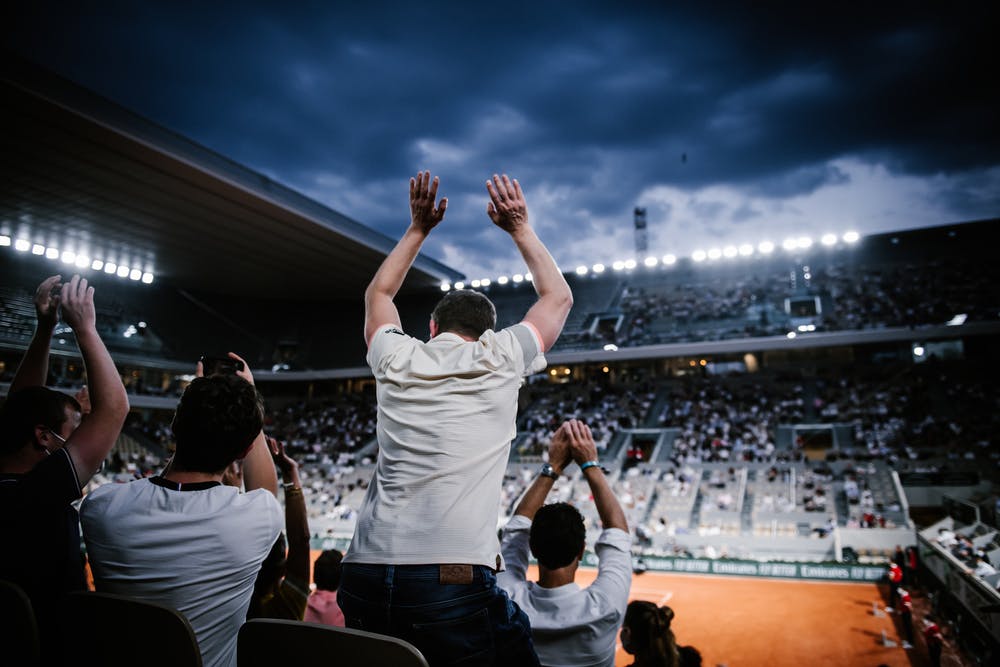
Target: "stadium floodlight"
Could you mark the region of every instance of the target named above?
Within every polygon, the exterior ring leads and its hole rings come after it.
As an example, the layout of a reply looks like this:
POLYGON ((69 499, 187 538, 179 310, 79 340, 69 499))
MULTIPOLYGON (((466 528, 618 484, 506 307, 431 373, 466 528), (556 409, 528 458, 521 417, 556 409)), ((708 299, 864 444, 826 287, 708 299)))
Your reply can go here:
POLYGON ((487 278, 482 278, 484 279, 480 279, 480 285, 483 287, 489 287, 491 284, 491 279, 487 278))
POLYGON ((61 258, 61 262, 68 264, 74 264, 76 259, 76 254, 72 251, 63 251, 61 258))
POLYGON ((589 270, 587 266, 581 265, 576 267, 575 272, 578 275, 583 276, 587 274, 589 270))
POLYGON ((0 235, 0 247, 7 247, 11 245, 11 238, 6 235, 0 235))
POLYGON ((625 262, 620 260, 613 262, 612 267, 613 271, 620 271, 624 269, 625 267, 625 262))
POLYGON ((89 257, 81 254, 76 257, 75 264, 78 268, 85 268, 89 267, 91 261, 89 257))
POLYGON ((524 275, 524 279, 528 282, 533 282, 533 275, 529 272, 524 275))
POLYGON ((108 274, 115 274, 117 270, 117 265, 113 262, 106 262, 104 268, 104 272, 108 274))
POLYGON ((925 352, 925 348, 920 345, 914 345, 912 349, 914 356, 920 357, 924 356, 925 352))
POLYGON ((722 250, 718 248, 712 248, 708 251, 707 255, 710 260, 715 260, 719 259, 722 255, 722 250))
POLYGON ((855 231, 848 231, 842 237, 845 242, 851 244, 855 243, 859 241, 860 237, 859 233, 855 231))
POLYGON ((451 289, 451 285, 449 282, 445 281, 440 284, 440 289, 442 292, 446 292, 450 290, 451 289))
POLYGON ((763 254, 769 254, 773 252, 775 248, 774 243, 769 241, 763 241, 758 246, 758 251, 763 254))
POLYGON ((59 259, 60 253, 58 249, 51 247, 47 247, 45 253, 45 257, 49 259, 59 259))
POLYGON ((821 238, 821 243, 825 246, 832 246, 836 244, 837 240, 837 235, 830 233, 826 233, 821 238))
POLYGON ((798 246, 798 241, 794 238, 786 238, 782 243, 782 248, 787 251, 791 251, 795 250, 798 246))
POLYGON ((804 236, 797 239, 797 244, 798 248, 803 249, 807 249, 811 247, 813 243, 812 239, 808 236, 804 236))
POLYGON ((142 271, 139 269, 132 269, 129 273, 129 279, 135 281, 141 280, 142 275, 142 271))
POLYGON ((482 282, 478 279, 473 279, 471 282, 471 287, 474 288, 479 288, 482 282))
POLYGON ((594 265, 593 265, 592 269, 593 273, 598 274, 600 274, 604 272, 606 268, 604 264, 599 263, 594 265))
POLYGON ((454 288, 458 290, 464 289, 465 287, 465 283, 461 281, 459 281, 454 284, 454 288))
POLYGON ((509 277, 505 275, 500 275, 497 280, 498 284, 502 285, 506 285, 509 281, 509 277))
POLYGON ((95 259, 91 264, 91 268, 96 271, 99 271, 103 269, 104 261, 95 259))
POLYGON ((754 250, 753 245, 749 244, 743 244, 738 247, 738 252, 740 256, 749 256, 753 254, 754 250))
POLYGON ((955 315, 952 319, 945 323, 949 326, 958 326, 962 325, 966 322, 967 318, 967 314, 963 313, 955 315))
POLYGON ((610 352, 617 351, 618 349, 617 345, 613 344, 606 344, 603 348, 604 351, 608 351, 610 352))
POLYGON ((629 259, 624 262, 624 269, 628 270, 636 269, 637 263, 635 259, 629 259))
POLYGON ((655 267, 658 263, 658 258, 650 256, 645 258, 644 262, 643 262, 645 266, 650 268, 655 267))
POLYGON ((129 275, 130 270, 129 266, 119 265, 116 274, 119 277, 124 278, 129 275))
POLYGON ((43 245, 37 244, 33 244, 31 248, 32 254, 37 255, 44 255, 46 249, 43 245))
POLYGON ((797 336, 796 332, 792 331, 791 331, 786 334, 787 339, 793 339, 797 336))
POLYGON ((692 260, 696 262, 701 262, 705 260, 707 256, 706 251, 699 249, 692 252, 692 260))
POLYGON ((521 283, 524 279, 523 275, 519 274, 514 274, 512 277, 512 281, 515 283, 521 283))
MULTIPOLYGON (((145 284, 151 284, 154 279, 153 273, 149 272, 144 272, 141 277, 141 281, 145 284)), ((138 323, 140 328, 146 328, 146 323, 141 321, 138 323)))
POLYGON ((26 252, 30 250, 32 244, 28 241, 23 239, 17 239, 14 244, 15 250, 22 252, 26 252))
POLYGON ((677 260, 676 256, 673 254, 667 254, 662 257, 661 261, 665 265, 670 266, 675 264, 677 260))
POLYGON ((738 254, 738 249, 734 246, 726 246, 723 250, 724 257, 729 258, 735 258, 738 254))

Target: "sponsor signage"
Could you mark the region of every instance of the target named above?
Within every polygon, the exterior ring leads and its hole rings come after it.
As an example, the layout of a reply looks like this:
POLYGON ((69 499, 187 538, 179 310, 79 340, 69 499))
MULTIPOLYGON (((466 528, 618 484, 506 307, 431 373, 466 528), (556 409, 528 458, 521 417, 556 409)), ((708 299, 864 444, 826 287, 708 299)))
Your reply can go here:
MULTIPOLYGON (((886 570, 883 566, 825 563, 764 562, 741 560, 722 560, 649 556, 642 556, 641 561, 649 571, 703 574, 751 577, 798 579, 855 582, 876 582, 884 577, 886 570)), ((586 552, 583 564, 596 567, 598 563, 595 553, 586 552)), ((639 559, 634 557, 634 564, 639 565, 639 559)))

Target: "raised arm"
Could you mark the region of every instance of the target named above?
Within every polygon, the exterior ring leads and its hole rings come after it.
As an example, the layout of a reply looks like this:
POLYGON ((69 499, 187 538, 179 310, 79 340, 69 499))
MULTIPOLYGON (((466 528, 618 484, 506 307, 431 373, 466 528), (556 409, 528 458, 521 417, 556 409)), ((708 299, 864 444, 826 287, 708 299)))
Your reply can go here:
POLYGON ((499 176, 495 174, 492 181, 487 181, 487 189, 490 196, 487 212, 491 220, 510 235, 526 263, 539 298, 523 319, 533 326, 541 337, 544 351, 549 350, 558 338, 573 303, 571 290, 555 262, 530 225, 526 202, 517 179, 510 180, 507 175, 499 176))
MULTIPOLYGON (((243 475, 245 491, 249 491, 260 488, 266 489, 276 496, 277 492, 277 478, 275 466, 263 430, 258 434, 243 461, 243 475)), ((228 356, 233 359, 243 362, 243 370, 236 372, 253 386, 254 379, 247 363, 239 355, 229 351, 228 356)), ((203 371, 202 365, 199 360, 196 373, 200 375, 203 371)))
POLYGON ((64 320, 74 331, 87 373, 91 411, 82 420, 81 424, 68 438, 66 447, 73 462, 80 485, 85 485, 104 460, 117 439, 129 410, 127 395, 119 374, 105 346, 97 333, 94 300, 94 288, 88 286, 87 280, 74 275, 70 282, 62 286, 60 301, 64 320))
MULTIPOLYGON (((599 465, 590 465, 585 468, 583 473, 593 494, 596 507, 604 529, 615 528, 628 532, 627 522, 623 509, 609 486, 602 469, 599 465)), ((570 447, 573 458, 582 468, 588 463, 597 461, 597 449, 590 428, 579 420, 570 420, 568 430, 570 447)))
MULTIPOLYGON (((523 516, 531 520, 542 506, 549 492, 553 487, 555 480, 545 475, 538 475, 525 493, 515 510, 515 514, 523 516)), ((549 462, 556 474, 560 475, 567 464, 572 460, 569 445, 569 436, 566 422, 553 435, 549 448, 549 462)))
POLYGON ((297 462, 287 454, 283 443, 271 437, 267 437, 269 450, 275 464, 281 472, 285 499, 285 527, 288 544, 286 576, 293 579, 303 590, 308 591, 310 576, 310 556, 309 531, 306 509, 297 462))
POLYGON ((369 344, 377 328, 386 324, 401 325, 394 299, 421 247, 428 234, 444 217, 448 202, 447 198, 442 198, 439 204, 435 205, 439 180, 436 176, 431 180, 430 171, 418 173, 416 177, 410 179, 410 199, 411 223, 401 239, 382 263, 365 292, 365 341, 369 344))
POLYGON ((35 386, 42 386, 46 385, 51 338, 58 319, 58 311, 61 295, 55 291, 61 288, 61 274, 47 277, 37 288, 34 300, 36 312, 36 328, 33 337, 10 386, 9 393, 13 393, 19 389, 35 386))

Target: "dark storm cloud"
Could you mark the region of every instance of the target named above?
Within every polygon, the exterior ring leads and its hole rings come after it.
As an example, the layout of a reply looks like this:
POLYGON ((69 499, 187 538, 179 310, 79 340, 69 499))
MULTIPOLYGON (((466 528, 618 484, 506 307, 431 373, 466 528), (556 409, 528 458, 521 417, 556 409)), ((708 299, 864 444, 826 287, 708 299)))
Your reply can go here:
MULTIPOLYGON (((902 5, 820 9, 791 3, 766 6, 737 4, 680 9, 658 2, 543 2, 484 5, 446 3, 258 4, 183 8, 177 4, 121 3, 100 8, 23 7, 6 42, 11 48, 205 145, 306 192, 393 236, 406 216, 405 179, 421 166, 439 173, 455 206, 448 221, 458 237, 440 239, 461 246, 462 238, 483 223, 483 180, 495 169, 518 174, 530 194, 543 190, 557 212, 601 218, 626 215, 641 193, 659 184, 688 189, 724 184, 774 199, 805 194, 850 178, 829 161, 854 156, 885 165, 896 174, 924 175, 985 169, 998 163, 997 86, 989 73, 996 12, 987 3, 949 6, 947 13, 902 5)), ((737 223, 756 217, 751 206, 730 215, 737 223)), ((967 187, 951 189, 958 209, 967 187)), ((700 207, 718 217, 723 210, 703 202, 700 207)))

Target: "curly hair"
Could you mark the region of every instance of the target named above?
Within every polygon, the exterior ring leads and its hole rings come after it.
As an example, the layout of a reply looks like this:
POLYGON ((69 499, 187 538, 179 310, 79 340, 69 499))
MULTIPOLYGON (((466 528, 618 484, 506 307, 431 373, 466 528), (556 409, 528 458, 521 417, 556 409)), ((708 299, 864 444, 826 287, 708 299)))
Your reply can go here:
POLYGON ((175 463, 186 471, 216 473, 223 470, 248 449, 262 429, 264 412, 261 398, 255 388, 241 377, 234 375, 215 375, 208 377, 196 378, 185 390, 176 409, 172 427, 176 442, 175 463))
POLYGON ((451 291, 442 298, 435 307, 431 316, 441 332, 450 331, 478 339, 485 331, 493 329, 496 325, 496 311, 492 302, 484 295, 476 291, 463 289, 451 291))
POLYGON ((10 394, 0 410, 0 456, 7 456, 19 451, 34 438, 34 430, 38 424, 56 433, 60 432, 68 416, 67 408, 72 412, 81 412, 81 406, 74 397, 40 386, 23 388, 10 394))
POLYGON ((583 517, 577 509, 568 503, 553 503, 540 508, 533 519, 529 535, 529 544, 531 552, 541 565, 551 570, 568 566, 584 549, 586 535, 583 517))

